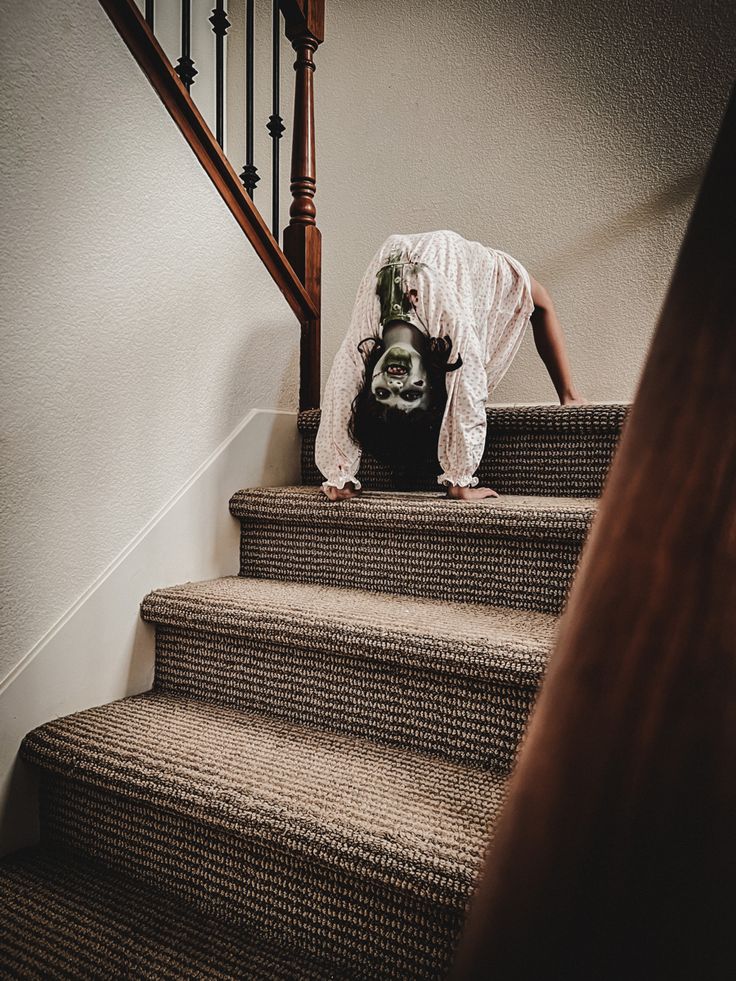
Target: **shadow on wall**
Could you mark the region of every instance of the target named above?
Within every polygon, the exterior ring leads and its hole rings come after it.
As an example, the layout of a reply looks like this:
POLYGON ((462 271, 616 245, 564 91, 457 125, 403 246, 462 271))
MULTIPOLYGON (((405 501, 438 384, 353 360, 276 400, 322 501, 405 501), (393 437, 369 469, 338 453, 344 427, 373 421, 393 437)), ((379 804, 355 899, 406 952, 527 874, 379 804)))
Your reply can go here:
POLYGON ((703 170, 688 172, 661 190, 646 197, 634 206, 618 214, 612 219, 597 225, 582 235, 568 247, 540 257, 537 263, 538 276, 544 281, 572 274, 582 262, 589 260, 591 255, 602 254, 618 243, 624 241, 636 231, 661 220, 663 216, 676 212, 687 204, 691 206, 703 176, 703 170))
POLYGON ((39 780, 35 770, 16 755, 7 774, 3 779, 2 796, 0 803, 0 843, 9 843, 8 849, 0 846, 0 854, 34 843, 38 840, 40 834, 38 807, 39 780))
POLYGON ((489 0, 480 16, 506 34, 513 47, 523 52, 544 85, 538 86, 539 102, 556 113, 566 101, 569 111, 587 120, 591 129, 608 128, 613 141, 603 137, 617 157, 633 155, 650 165, 675 170, 683 158, 674 152, 702 144, 710 145, 727 100, 736 56, 736 6, 728 0, 573 0, 516 0, 510 8, 497 0, 489 0), (619 142, 623 134, 629 137, 624 147, 619 142))
MULTIPOLYGON (((367 5, 331 0, 331 35, 342 43, 326 42, 318 58, 319 214, 325 238, 323 300, 326 369, 343 338, 357 286, 371 255, 389 233, 446 228, 514 255, 552 292, 564 325, 578 382, 591 400, 626 400, 632 397, 696 189, 727 99, 736 60, 736 7, 731 0, 476 0, 454 5, 431 2, 409 5, 397 22, 387 0, 367 5), (390 24, 380 39, 381 58, 375 58, 377 24, 390 24)), ((502 384, 502 402, 546 402, 553 394, 532 350, 523 349, 502 384)))

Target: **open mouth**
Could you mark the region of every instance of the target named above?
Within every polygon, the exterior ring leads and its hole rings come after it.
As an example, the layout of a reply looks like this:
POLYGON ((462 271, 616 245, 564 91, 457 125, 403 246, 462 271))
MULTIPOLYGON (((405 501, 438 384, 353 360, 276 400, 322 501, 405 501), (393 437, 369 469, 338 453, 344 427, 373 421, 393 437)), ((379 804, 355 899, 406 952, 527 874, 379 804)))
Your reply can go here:
POLYGON ((406 366, 402 364, 394 363, 386 366, 385 370, 388 375, 395 377, 402 377, 408 375, 408 370, 406 366))

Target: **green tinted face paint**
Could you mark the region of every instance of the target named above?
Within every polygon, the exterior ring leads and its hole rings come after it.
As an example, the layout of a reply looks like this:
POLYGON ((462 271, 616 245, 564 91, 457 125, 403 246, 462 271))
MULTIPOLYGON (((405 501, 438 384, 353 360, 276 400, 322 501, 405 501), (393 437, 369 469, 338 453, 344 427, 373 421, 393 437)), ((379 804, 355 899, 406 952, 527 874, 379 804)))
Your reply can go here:
POLYGON ((376 366, 371 384, 371 390, 376 400, 382 405, 398 409, 404 412, 410 412, 420 408, 428 408, 430 401, 430 395, 427 372, 418 353, 410 346, 398 343, 391 346, 382 356, 376 366))

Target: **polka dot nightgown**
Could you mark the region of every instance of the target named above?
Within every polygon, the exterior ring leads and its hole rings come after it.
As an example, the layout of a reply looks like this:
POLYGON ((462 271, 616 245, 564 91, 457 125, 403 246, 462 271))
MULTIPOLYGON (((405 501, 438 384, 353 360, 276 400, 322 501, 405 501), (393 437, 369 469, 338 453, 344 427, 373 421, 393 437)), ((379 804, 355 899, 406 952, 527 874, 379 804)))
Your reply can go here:
POLYGON ((417 268, 407 285, 418 293, 417 320, 431 337, 449 335, 453 342, 451 361, 460 353, 463 363, 460 369, 447 375, 448 398, 438 441, 438 458, 443 471, 437 480, 441 484, 476 486, 475 473, 483 452, 486 433, 486 403, 517 351, 533 309, 530 276, 519 262, 507 254, 464 239, 450 230, 411 235, 392 235, 379 249, 370 264, 359 287, 348 332, 336 356, 325 391, 316 446, 316 464, 326 479, 324 484, 342 488, 349 481, 360 487, 356 475, 360 461, 360 449, 347 435, 352 402, 363 384, 364 363, 357 346, 364 338, 380 336, 380 302, 376 292, 376 275, 393 251, 401 250, 417 268))

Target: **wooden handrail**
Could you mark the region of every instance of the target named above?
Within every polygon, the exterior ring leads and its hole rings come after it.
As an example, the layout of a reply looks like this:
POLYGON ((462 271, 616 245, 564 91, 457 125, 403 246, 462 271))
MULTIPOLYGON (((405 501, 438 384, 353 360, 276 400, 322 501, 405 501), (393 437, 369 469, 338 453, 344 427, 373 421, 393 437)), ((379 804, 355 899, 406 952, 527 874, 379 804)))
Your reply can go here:
POLYGON ((133 0, 100 0, 101 4, 187 141, 302 325, 309 324, 319 319, 319 309, 246 192, 238 177, 133 0))
POLYGON ((454 974, 456 978, 628 981, 732 976, 736 962, 736 941, 732 913, 736 860, 736 343, 736 306, 731 295, 736 267, 736 99, 732 96, 682 247, 639 388, 570 600, 548 674, 523 747, 508 801, 475 898, 454 974))

